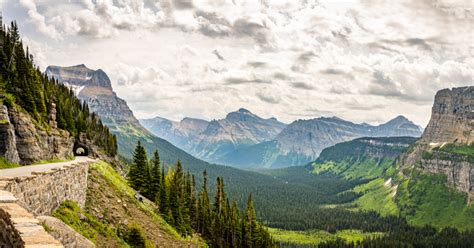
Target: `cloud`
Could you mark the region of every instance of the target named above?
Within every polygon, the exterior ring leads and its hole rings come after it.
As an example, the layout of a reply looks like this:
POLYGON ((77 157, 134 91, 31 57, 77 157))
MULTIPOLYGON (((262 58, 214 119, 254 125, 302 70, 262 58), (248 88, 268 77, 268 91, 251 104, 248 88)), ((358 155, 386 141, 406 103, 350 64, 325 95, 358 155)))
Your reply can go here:
POLYGON ((273 78, 281 80, 286 80, 291 79, 291 77, 281 72, 276 72, 273 74, 273 78))
POLYGON ((261 79, 255 78, 257 79, 247 79, 241 78, 231 77, 225 79, 226 84, 232 85, 247 84, 255 83, 260 84, 271 84, 272 82, 268 80, 261 79))
POLYGON ((220 60, 225 60, 223 56, 216 50, 218 49, 215 49, 211 52, 220 60))
POLYGON ((308 90, 314 90, 315 88, 314 86, 304 82, 292 82, 291 84, 293 88, 308 90))
POLYGON ((266 66, 267 64, 268 63, 257 61, 249 61, 248 63, 247 61, 247 65, 253 68, 261 68, 266 66))
POLYGON ((214 0, 122 0, 118 1, 102 0, 63 1, 57 0, 21 0, 20 6, 13 0, 8 0, 3 5, 6 20, 18 19, 26 37, 25 42, 42 67, 49 64, 91 64, 108 72, 119 95, 126 99, 140 116, 158 114, 175 120, 190 114, 210 119, 225 115, 227 110, 250 106, 256 111, 289 122, 295 118, 337 115, 355 121, 383 120, 402 113, 419 123, 427 123, 433 98, 438 89, 474 84, 474 47, 472 43, 472 4, 470 0, 400 1, 388 3, 381 1, 347 1, 343 4, 325 1, 285 0, 246 1, 214 0), (315 107, 317 111, 312 112, 304 111, 315 107), (45 35, 49 36, 56 39, 53 43, 45 35), (195 105, 195 99, 200 99, 200 105, 195 105))
POLYGON ((369 88, 368 93, 373 94, 384 96, 401 96, 402 94, 395 83, 391 78, 381 71, 375 71, 373 74, 373 78, 372 83, 373 83, 369 88))
POLYGON ((28 15, 30 19, 34 24, 38 30, 40 32, 44 35, 53 39, 58 40, 62 38, 58 31, 56 30, 54 26, 50 25, 47 24, 44 16, 38 12, 37 7, 34 1, 32 0, 20 0, 20 4, 25 8, 27 9, 28 15))
POLYGON ((276 104, 280 103, 281 99, 278 95, 271 94, 258 92, 256 95, 261 101, 271 104, 276 104))
POLYGON ((193 1, 191 0, 173 0, 173 6, 178 9, 192 9, 194 6, 193 1))

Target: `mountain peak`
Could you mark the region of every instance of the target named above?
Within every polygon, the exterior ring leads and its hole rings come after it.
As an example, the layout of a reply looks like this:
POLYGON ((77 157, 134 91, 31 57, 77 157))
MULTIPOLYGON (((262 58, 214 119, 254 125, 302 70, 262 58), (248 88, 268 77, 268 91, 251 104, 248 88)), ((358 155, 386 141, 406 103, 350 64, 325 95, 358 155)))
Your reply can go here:
POLYGON ((237 112, 242 113, 246 113, 250 114, 252 113, 248 110, 244 108, 240 108, 237 112))
POLYGON ((395 121, 400 122, 411 122, 409 119, 402 115, 399 115, 390 121, 389 122, 395 121))
POLYGON ((48 66, 45 73, 50 77, 54 77, 60 82, 71 85, 76 86, 93 86, 100 87, 112 90, 111 82, 109 78, 105 72, 101 69, 93 70, 87 67, 83 63, 78 65, 70 66, 66 67, 58 66, 48 66))

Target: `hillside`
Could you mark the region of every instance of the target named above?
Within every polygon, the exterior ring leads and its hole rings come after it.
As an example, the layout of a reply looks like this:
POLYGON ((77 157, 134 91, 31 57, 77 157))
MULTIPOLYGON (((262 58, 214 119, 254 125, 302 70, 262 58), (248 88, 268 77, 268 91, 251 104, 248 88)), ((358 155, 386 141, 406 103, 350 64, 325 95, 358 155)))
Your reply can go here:
POLYGON ((197 236, 186 239, 181 237, 174 228, 167 224, 160 215, 156 214, 154 210, 156 207, 154 203, 147 201, 139 201, 135 196, 135 191, 130 187, 125 179, 121 176, 109 165, 103 162, 99 162, 90 167, 88 181, 86 205, 84 209, 80 209, 75 202, 68 201, 63 203, 52 215, 61 220, 82 235, 93 242, 98 247, 129 247, 130 243, 129 236, 132 230, 139 230, 139 233, 149 246, 146 247, 201 247, 204 243, 197 236))
POLYGON ((359 178, 372 179, 380 177, 386 174, 387 170, 393 168, 395 161, 401 154, 407 150, 409 146, 415 143, 416 138, 410 137, 384 137, 382 138, 361 138, 346 142, 339 143, 323 150, 317 160, 311 164, 314 173, 318 174, 325 173, 329 173, 342 176, 349 179, 355 179, 359 178))
MULTIPOLYGON (((470 159, 474 151, 472 144, 473 117, 472 115, 474 95, 474 87, 463 87, 450 90, 441 90, 436 94, 432 110, 432 117, 421 138, 403 153, 396 161, 376 178, 365 184, 356 187, 351 191, 363 195, 354 202, 357 209, 374 210, 385 215, 391 214, 404 216, 412 224, 419 226, 429 224, 439 228, 451 226, 461 229, 469 229, 474 227, 472 220, 474 212, 474 206, 472 202, 472 178, 474 166, 470 159)), ((356 163, 348 163, 349 168, 363 168, 370 163, 359 163, 358 156, 348 150, 344 153, 354 156, 352 160, 356 163)), ((315 169, 339 170, 340 164, 318 164, 315 169)), ((342 175, 354 175, 353 170, 348 173, 343 170, 342 175)))

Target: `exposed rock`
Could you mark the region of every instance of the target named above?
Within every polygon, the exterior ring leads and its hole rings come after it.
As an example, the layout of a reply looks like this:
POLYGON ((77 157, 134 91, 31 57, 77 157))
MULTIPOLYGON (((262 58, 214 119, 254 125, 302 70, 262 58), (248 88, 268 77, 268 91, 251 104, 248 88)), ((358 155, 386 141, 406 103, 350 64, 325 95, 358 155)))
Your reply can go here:
POLYGON ((66 131, 56 128, 52 128, 48 131, 41 129, 36 125, 33 122, 29 115, 15 108, 13 108, 8 110, 11 123, 13 124, 16 136, 16 149, 17 149, 21 164, 30 164, 40 160, 57 159, 65 159, 73 155, 73 150, 74 138, 66 131))
POLYGON ((28 114, 14 107, 9 109, 4 105, 0 105, 0 134, 1 138, 0 145, 0 156, 4 156, 9 162, 24 164, 30 164, 41 160, 56 159, 65 159, 73 155, 72 150, 74 142, 74 138, 70 136, 68 132, 57 128, 56 121, 55 111, 51 111, 49 123, 51 124, 49 130, 45 130, 34 123, 28 114))
POLYGON ((91 110, 99 116, 104 124, 108 126, 113 131, 117 131, 120 126, 131 125, 144 131, 138 121, 133 115, 133 113, 124 100, 118 97, 112 88, 110 79, 105 72, 100 69, 96 70, 89 69, 85 65, 81 64, 81 65, 72 66, 68 67, 48 66, 45 73, 50 77, 54 77, 61 83, 74 89, 76 94, 79 99, 86 102, 91 110))
POLYGON ((474 142, 474 86, 466 87, 441 90, 436 94, 434 104, 432 108, 432 115, 429 123, 422 137, 421 143, 458 143, 469 144, 474 142))
POLYGON ((48 77, 53 77, 64 84, 68 84, 78 86, 96 86, 108 89, 112 89, 110 80, 103 70, 92 70, 88 68, 83 64, 69 67, 48 66, 45 72, 48 77))
POLYGON ((11 122, 9 116, 7 107, 5 105, 1 105, 0 108, 0 156, 2 156, 9 161, 13 163, 20 163, 20 158, 17 150, 16 143, 16 139, 14 127, 11 122))
POLYGON ((404 167, 414 167, 419 168, 426 172, 433 173, 442 173, 446 175, 450 185, 460 191, 474 193, 474 164, 465 160, 463 155, 455 154, 442 150, 444 146, 451 144, 464 146, 468 149, 474 149, 472 144, 474 141, 474 86, 469 87, 465 87, 441 90, 436 94, 432 110, 432 115, 430 121, 421 138, 416 144, 412 151, 404 155, 401 162, 404 167), (428 157, 424 157, 424 154, 432 154, 428 157))
POLYGON ((178 147, 187 151, 192 150, 193 144, 199 143, 199 135, 208 127, 209 123, 208 121, 194 118, 185 118, 180 121, 172 121, 165 118, 159 117, 155 117, 155 118, 139 120, 142 125, 154 134, 161 138, 165 139, 178 147))

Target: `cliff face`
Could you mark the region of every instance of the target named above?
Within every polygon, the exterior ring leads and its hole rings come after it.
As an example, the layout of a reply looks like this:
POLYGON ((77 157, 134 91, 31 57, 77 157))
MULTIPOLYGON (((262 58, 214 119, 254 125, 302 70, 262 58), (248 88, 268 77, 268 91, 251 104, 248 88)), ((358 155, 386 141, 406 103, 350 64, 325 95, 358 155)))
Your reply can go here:
POLYGON ((48 77, 53 77, 61 83, 74 89, 78 98, 87 103, 92 111, 99 115, 103 123, 109 127, 113 131, 118 131, 119 127, 123 125, 131 125, 135 128, 141 131, 145 131, 134 116, 133 113, 124 100, 118 97, 112 88, 110 79, 102 69, 94 70, 90 69, 82 64, 80 65, 66 67, 52 66, 48 66, 45 72, 48 77))
POLYGON ((441 90, 436 94, 432 111, 432 115, 429 123, 422 136, 410 153, 406 154, 401 160, 404 167, 415 167, 429 173, 442 173, 446 175, 450 186, 460 191, 474 193, 474 97, 474 86, 441 90))
POLYGON ((56 116, 54 111, 51 111, 50 120, 50 130, 46 131, 35 125, 29 115, 14 107, 9 109, 4 105, 0 105, 0 156, 4 157, 11 162, 22 164, 30 164, 41 160, 58 159, 65 159, 73 155, 74 138, 70 136, 68 132, 57 128, 55 120, 56 116))
POLYGON ((422 143, 454 143, 471 144, 474 140, 474 87, 466 87, 441 90, 436 94, 434 104, 432 108, 432 115, 429 123, 421 139, 422 143))

